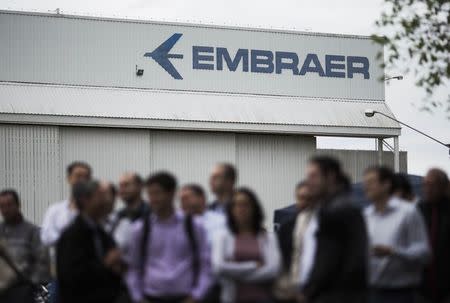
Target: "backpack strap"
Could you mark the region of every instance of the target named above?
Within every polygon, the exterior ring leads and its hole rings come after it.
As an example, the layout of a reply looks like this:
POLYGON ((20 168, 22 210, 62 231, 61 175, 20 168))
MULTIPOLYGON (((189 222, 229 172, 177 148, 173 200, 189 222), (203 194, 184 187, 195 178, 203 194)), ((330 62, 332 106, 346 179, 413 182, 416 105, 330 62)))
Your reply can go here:
POLYGON ((187 215, 185 218, 185 230, 187 234, 192 253, 193 259, 193 286, 197 286, 199 277, 200 271, 200 260, 198 244, 196 238, 193 225, 193 219, 192 215, 187 215))

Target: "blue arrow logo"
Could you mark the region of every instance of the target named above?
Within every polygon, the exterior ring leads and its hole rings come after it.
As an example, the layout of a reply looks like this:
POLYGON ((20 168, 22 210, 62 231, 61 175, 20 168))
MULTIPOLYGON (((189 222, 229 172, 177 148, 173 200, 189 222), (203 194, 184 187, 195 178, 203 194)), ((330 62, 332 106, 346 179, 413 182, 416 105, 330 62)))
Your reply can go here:
POLYGON ((169 59, 173 58, 180 59, 184 58, 182 54, 168 54, 178 40, 181 38, 182 34, 178 33, 174 33, 170 38, 165 41, 152 52, 150 53, 145 53, 143 57, 151 57, 175 79, 180 80, 184 79, 182 77, 176 69, 169 59))

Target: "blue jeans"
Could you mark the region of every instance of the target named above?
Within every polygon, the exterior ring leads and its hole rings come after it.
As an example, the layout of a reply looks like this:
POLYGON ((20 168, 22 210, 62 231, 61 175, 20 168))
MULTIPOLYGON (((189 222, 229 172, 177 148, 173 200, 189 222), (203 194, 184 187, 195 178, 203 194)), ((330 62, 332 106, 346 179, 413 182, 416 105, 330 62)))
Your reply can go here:
POLYGON ((49 293, 49 303, 57 303, 59 302, 58 295, 58 285, 57 280, 54 280, 50 282, 48 287, 49 293))
POLYGON ((403 288, 401 289, 372 289, 370 292, 369 303, 414 303, 414 289, 410 288, 403 288))

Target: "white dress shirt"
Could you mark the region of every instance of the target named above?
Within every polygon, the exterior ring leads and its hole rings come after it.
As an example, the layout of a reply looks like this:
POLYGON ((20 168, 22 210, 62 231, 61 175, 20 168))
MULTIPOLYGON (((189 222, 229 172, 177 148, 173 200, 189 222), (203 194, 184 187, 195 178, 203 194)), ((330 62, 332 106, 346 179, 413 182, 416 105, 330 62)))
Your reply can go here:
POLYGON ((308 282, 314 263, 317 246, 317 240, 316 235, 318 228, 318 215, 317 210, 314 210, 304 234, 303 241, 303 251, 301 255, 300 264, 300 277, 299 281, 301 286, 304 286, 308 282))
POLYGON ((212 244, 215 237, 216 237, 227 228, 226 218, 224 214, 216 211, 210 211, 208 210, 201 215, 199 216, 203 225, 204 225, 207 235, 209 243, 212 244))
POLYGON ((70 208, 69 200, 65 200, 55 203, 48 208, 45 214, 41 230, 41 239, 43 244, 49 246, 55 245, 60 236, 64 230, 73 220, 77 214, 76 209, 70 208))
POLYGON ((393 251, 393 255, 386 257, 377 257, 371 254, 370 259, 370 283, 372 287, 387 288, 395 288, 414 287, 420 284, 422 270, 430 255, 430 251, 425 227, 423 219, 421 215, 414 205, 395 197, 391 197, 386 206, 385 210, 381 212, 376 211, 374 204, 365 209, 365 217, 369 235, 370 247, 377 245, 383 245, 392 247, 393 251))

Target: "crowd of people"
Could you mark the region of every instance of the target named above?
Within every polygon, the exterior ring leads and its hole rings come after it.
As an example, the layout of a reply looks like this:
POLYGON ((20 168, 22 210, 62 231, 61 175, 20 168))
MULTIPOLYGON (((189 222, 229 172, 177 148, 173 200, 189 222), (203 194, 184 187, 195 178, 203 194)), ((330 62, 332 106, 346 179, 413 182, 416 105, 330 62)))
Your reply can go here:
POLYGON ((364 173, 364 190, 370 205, 365 208, 352 202, 350 181, 337 159, 325 156, 317 156, 310 159, 304 179, 294 188, 297 212, 274 232, 265 228, 265 212, 257 194, 249 187, 236 187, 238 172, 230 163, 219 163, 212 170, 208 184, 216 200, 208 204, 205 190, 198 184, 185 184, 179 188, 176 177, 168 172, 156 172, 144 179, 136 173, 123 173, 117 184, 93 179, 91 166, 83 162, 74 162, 67 167, 67 181, 71 189, 68 199, 52 204, 47 210, 40 228, 22 216, 20 197, 14 189, 0 191, 0 211, 4 221, 0 225, 0 303, 36 302, 37 285, 48 285, 49 296, 41 299, 56 303, 158 303, 276 303, 338 303, 412 303, 450 303, 450 186, 448 176, 441 169, 431 169, 423 179, 423 193, 421 197, 415 195, 407 178, 383 166, 369 167, 364 173), (118 197, 125 205, 116 211, 118 197))

